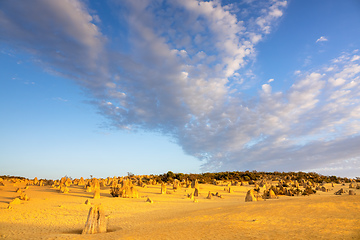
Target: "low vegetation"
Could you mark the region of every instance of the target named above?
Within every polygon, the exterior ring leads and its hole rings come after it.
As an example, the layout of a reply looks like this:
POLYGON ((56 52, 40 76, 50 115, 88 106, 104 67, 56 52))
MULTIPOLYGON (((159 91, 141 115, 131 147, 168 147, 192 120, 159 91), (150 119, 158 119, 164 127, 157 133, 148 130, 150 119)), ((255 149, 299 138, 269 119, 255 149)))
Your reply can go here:
MULTIPOLYGON (((216 181, 229 181, 248 182, 251 184, 256 181, 263 180, 273 181, 284 180, 299 181, 304 180, 311 181, 315 183, 324 183, 322 182, 331 183, 331 182, 338 183, 349 183, 353 180, 349 178, 343 178, 335 176, 326 176, 313 172, 305 173, 307 172, 269 172, 247 171, 232 171, 212 173, 207 172, 207 173, 194 174, 174 173, 171 170, 166 173, 157 175, 142 175, 141 181, 145 184, 151 185, 155 182, 160 183, 166 183, 173 184, 175 178, 176 179, 182 181, 189 181, 191 182, 196 180, 200 183, 212 184, 216 181)), ((0 179, 9 180, 13 180, 17 179, 24 180, 28 180, 24 177, 3 175, 0 179)), ((42 182, 46 185, 52 185, 55 180, 42 179, 37 180, 42 182)), ((131 179, 136 178, 136 176, 132 173, 125 177, 131 179)), ((360 182, 360 177, 358 177, 352 181, 360 182)), ((65 179, 72 179, 71 177, 65 176, 65 179)))

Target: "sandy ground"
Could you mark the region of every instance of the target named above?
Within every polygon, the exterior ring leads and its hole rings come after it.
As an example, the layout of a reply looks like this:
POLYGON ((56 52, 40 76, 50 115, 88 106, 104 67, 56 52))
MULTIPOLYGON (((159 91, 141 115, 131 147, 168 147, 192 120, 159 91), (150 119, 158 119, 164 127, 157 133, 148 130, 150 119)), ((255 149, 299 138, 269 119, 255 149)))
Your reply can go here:
POLYGON ((143 188, 138 187, 139 195, 138 199, 113 198, 109 193, 109 187, 101 187, 101 199, 93 199, 93 193, 86 192, 82 186, 73 185, 69 187, 70 192, 65 194, 48 186, 31 186, 24 192, 30 197, 30 201, 24 201, 8 209, 9 202, 19 196, 15 189, 25 187, 25 183, 15 184, 4 180, 5 186, 0 186, 0 239, 174 239, 178 240, 185 239, 354 239, 360 239, 360 190, 354 190, 357 194, 353 196, 347 194, 339 196, 333 193, 342 187, 349 191, 348 186, 335 185, 329 192, 319 192, 310 196, 297 196, 293 197, 283 196, 277 199, 255 202, 245 202, 245 195, 250 186, 240 186, 232 187, 235 193, 225 193, 224 186, 206 185, 200 184, 200 193, 197 204, 185 196, 194 190, 183 188, 175 192, 170 190, 171 194, 160 195, 160 185, 150 186, 143 188), (90 206, 84 203, 88 199, 95 204, 101 203, 107 216, 108 232, 104 233, 88 235, 80 235, 85 224, 90 206), (224 198, 213 197, 213 199, 205 199, 209 191, 214 193, 219 192, 224 198), (149 196, 155 203, 145 202, 149 196))

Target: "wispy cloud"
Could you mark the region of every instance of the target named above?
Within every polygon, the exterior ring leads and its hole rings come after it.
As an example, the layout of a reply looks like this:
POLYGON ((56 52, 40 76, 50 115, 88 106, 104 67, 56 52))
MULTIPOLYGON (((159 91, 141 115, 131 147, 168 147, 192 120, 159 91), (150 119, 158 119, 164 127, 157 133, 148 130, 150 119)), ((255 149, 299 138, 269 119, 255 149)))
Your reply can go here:
POLYGON ((61 98, 62 97, 55 97, 57 98, 53 98, 53 100, 63 102, 68 102, 69 100, 61 98))
MULTIPOLYGON (((355 54, 346 54, 331 62, 325 67, 312 72, 297 71, 293 86, 280 92, 272 91, 271 79, 258 90, 258 94, 249 100, 242 98, 240 85, 244 82, 240 71, 256 56, 255 51, 258 42, 271 32, 286 8, 287 1, 263 1, 255 15, 245 20, 238 18, 235 5, 222 5, 216 1, 197 1, 191 0, 165 1, 160 4, 156 1, 122 1, 114 6, 120 17, 119 21, 127 24, 126 37, 120 44, 126 44, 126 50, 112 49, 116 40, 104 35, 99 27, 93 24, 101 21, 100 16, 92 17, 86 5, 77 1, 55 1, 35 0, 15 4, 5 1, 1 2, 0 27, 0 39, 15 47, 22 48, 35 56, 45 68, 73 79, 83 86, 92 96, 101 113, 108 117, 116 127, 126 129, 143 129, 160 132, 170 137, 180 145, 185 152, 204 161, 204 170, 264 169, 283 170, 305 170, 309 168, 318 168, 337 162, 342 162, 360 155, 360 139, 359 66, 355 54)), ((327 41, 324 36, 316 41, 327 41)))
POLYGON ((316 40, 316 43, 321 42, 329 41, 328 40, 326 37, 322 36, 320 38, 316 40))

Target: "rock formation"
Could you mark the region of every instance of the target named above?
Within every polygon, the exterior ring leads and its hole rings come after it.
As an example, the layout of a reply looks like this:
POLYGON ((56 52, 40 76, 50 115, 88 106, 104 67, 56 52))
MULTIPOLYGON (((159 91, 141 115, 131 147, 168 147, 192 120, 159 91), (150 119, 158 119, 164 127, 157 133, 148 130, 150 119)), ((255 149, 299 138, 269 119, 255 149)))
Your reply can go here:
POLYGON ((9 204, 9 205, 20 204, 21 202, 22 201, 18 198, 16 198, 12 200, 9 204))
POLYGON ((161 186, 161 194, 166 194, 167 188, 165 183, 162 183, 161 186))
POLYGON ((328 189, 324 186, 323 186, 319 188, 321 189, 320 190, 323 192, 328 192, 330 190, 328 189))
POLYGON ((100 182, 97 178, 93 178, 90 183, 91 188, 94 190, 98 188, 100 189, 100 182))
POLYGON ((355 191, 353 190, 349 190, 349 195, 356 195, 355 191))
POLYGON ((28 201, 29 199, 30 198, 26 195, 28 194, 22 193, 21 192, 20 198, 21 200, 28 201))
POLYGON ((226 188, 224 188, 224 191, 228 193, 233 193, 233 191, 231 187, 230 186, 226 188))
POLYGON ((193 196, 194 195, 196 197, 200 196, 199 195, 199 189, 197 188, 195 188, 193 196))
POLYGON ((73 181, 69 178, 67 178, 65 182, 65 186, 69 187, 70 185, 71 187, 72 182, 73 181))
POLYGON ((307 186, 303 192, 302 195, 306 195, 315 194, 316 192, 317 191, 313 190, 311 186, 307 186))
POLYGON ((96 199, 100 199, 100 188, 96 188, 94 191, 94 195, 93 198, 96 199))
POLYGON ((188 194, 187 196, 189 199, 194 200, 194 194, 192 193, 188 194))
POLYGON ((60 185, 60 189, 59 189, 61 193, 69 193, 69 189, 66 187, 68 186, 60 185))
POLYGON ((38 180, 36 176, 33 181, 33 184, 36 185, 38 184, 38 180))
POLYGON ((82 234, 88 234, 103 233, 107 231, 107 229, 105 215, 101 206, 102 205, 97 205, 90 208, 85 227, 82 232, 82 234))
POLYGON ((86 190, 84 191, 88 192, 92 192, 93 190, 91 186, 86 186, 86 190))
POLYGON ((342 187, 341 189, 334 193, 336 195, 341 195, 346 192, 342 187))
POLYGON ((198 188, 199 186, 197 178, 196 180, 192 181, 191 186, 191 188, 198 188))
POLYGON ((82 177, 81 177, 77 184, 79 185, 77 186, 84 186, 85 184, 84 178, 82 177))
POLYGON ((123 180, 120 186, 119 185, 110 188, 110 194, 114 197, 133 198, 138 198, 138 192, 135 187, 132 183, 130 179, 126 180, 123 180))
POLYGON ((257 201, 257 197, 255 195, 255 191, 252 189, 248 191, 245 198, 245 202, 256 201, 257 201))
POLYGON ((278 198, 272 189, 268 189, 270 190, 264 191, 264 199, 276 199, 278 198))
POLYGON ((180 181, 176 179, 174 179, 173 184, 173 190, 178 190, 176 189, 180 188, 180 181))

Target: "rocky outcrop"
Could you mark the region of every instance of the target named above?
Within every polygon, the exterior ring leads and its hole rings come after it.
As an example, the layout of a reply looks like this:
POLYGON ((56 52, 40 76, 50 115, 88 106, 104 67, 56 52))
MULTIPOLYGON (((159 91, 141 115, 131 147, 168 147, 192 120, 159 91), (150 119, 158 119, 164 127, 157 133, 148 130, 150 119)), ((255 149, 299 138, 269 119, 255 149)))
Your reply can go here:
POLYGON ((253 189, 252 189, 248 191, 245 198, 245 202, 258 201, 259 197, 258 193, 253 189))
POLYGON ((134 185, 132 183, 130 179, 128 179, 122 181, 121 185, 118 185, 110 188, 110 193, 113 197, 132 198, 138 198, 138 192, 134 185))
POLYGON ((161 186, 161 194, 166 194, 167 190, 166 184, 162 183, 161 186))
POLYGON ((101 206, 102 205, 97 205, 90 208, 85 227, 82 232, 82 234, 88 234, 103 233, 107 231, 107 229, 105 215, 101 206))
POLYGON ((333 194, 337 195, 341 195, 347 192, 342 188, 333 194))

